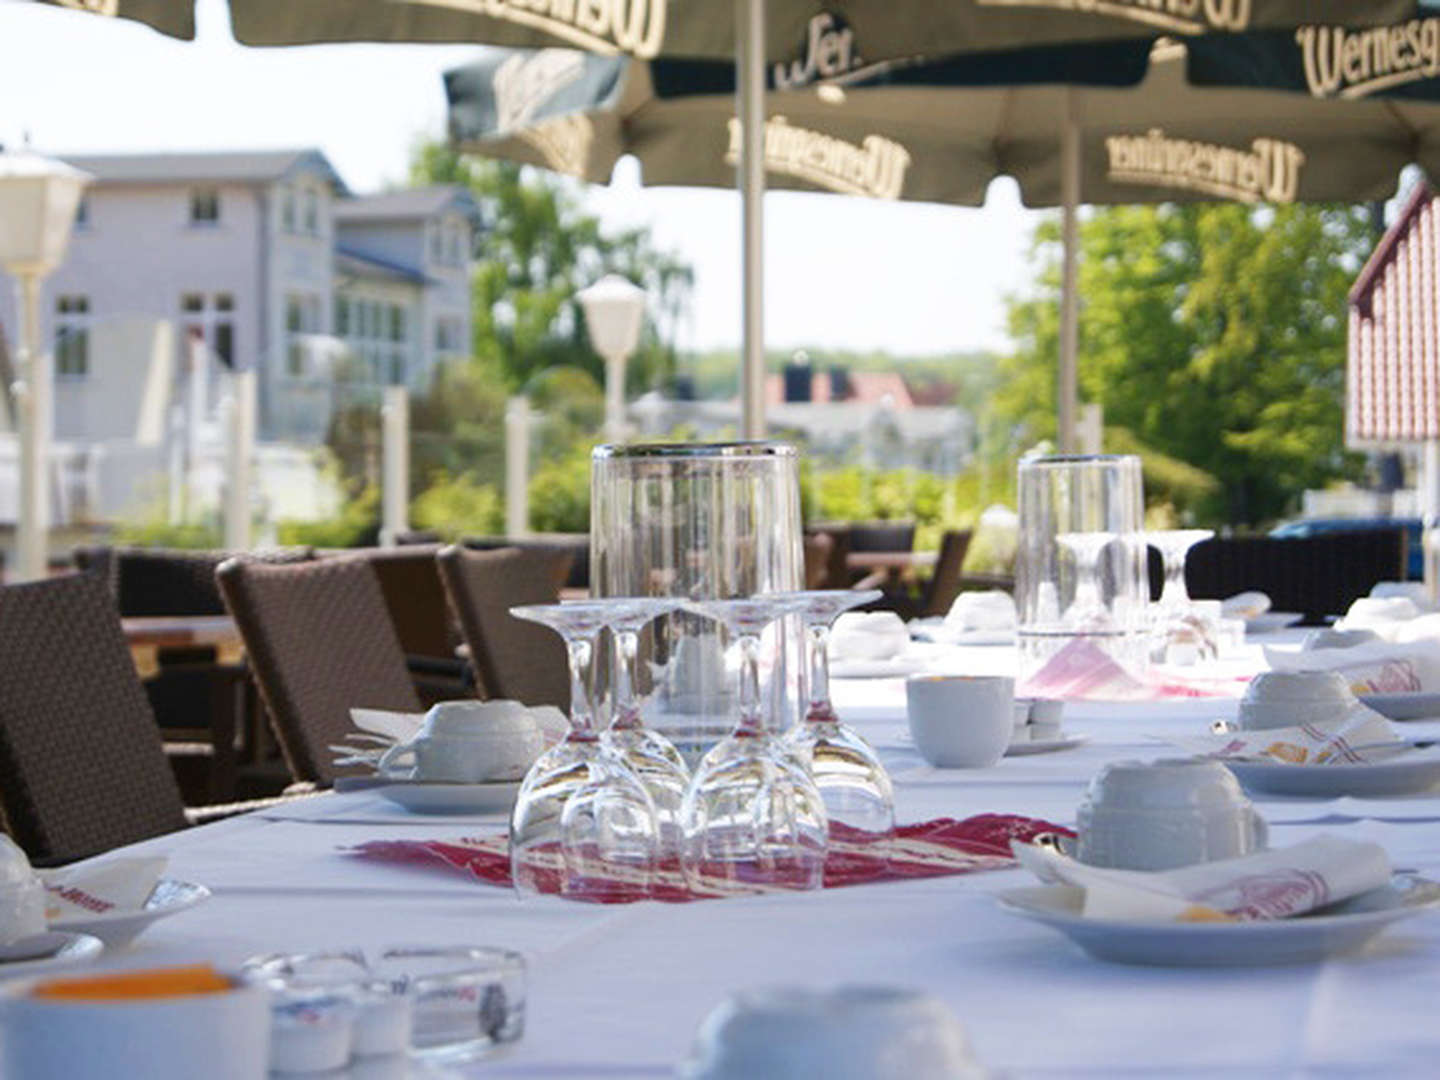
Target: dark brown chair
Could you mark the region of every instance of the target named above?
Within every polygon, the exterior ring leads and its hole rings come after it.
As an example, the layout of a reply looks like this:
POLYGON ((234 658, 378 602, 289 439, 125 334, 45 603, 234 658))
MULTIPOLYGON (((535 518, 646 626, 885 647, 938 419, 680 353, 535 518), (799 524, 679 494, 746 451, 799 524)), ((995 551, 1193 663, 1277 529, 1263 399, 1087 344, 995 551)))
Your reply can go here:
POLYGON ((390 548, 367 549, 363 554, 372 564, 416 688, 423 702, 428 705, 439 701, 474 696, 474 678, 469 664, 458 658, 456 650, 463 640, 458 624, 450 609, 436 560, 440 544, 416 544, 390 548))
POLYGON ((162 749, 161 737, 135 669, 110 593, 101 579, 85 574, 72 574, 43 581, 0 588, 0 800, 8 831, 33 859, 54 862, 83 857, 181 828, 186 822, 181 796, 162 749))
POLYGON ((962 588, 961 582, 963 566, 973 535, 972 530, 948 530, 943 533, 937 560, 930 577, 923 588, 918 605, 918 616, 923 617, 946 615, 962 588))
POLYGON ((806 535, 804 539, 804 570, 805 588, 811 590, 825 589, 829 587, 830 573, 829 559, 834 547, 834 539, 827 533, 820 532, 806 535))
POLYGON ((912 550, 916 526, 915 521, 878 521, 852 524, 849 531, 850 539, 850 551, 855 552, 892 552, 912 550))
POLYGON ((558 551, 508 549, 473 551, 454 546, 443 549, 438 556, 443 583, 459 618, 481 690, 486 697, 518 700, 530 705, 551 704, 568 710, 570 694, 566 653, 561 639, 548 628, 510 616, 509 609, 515 605, 557 602, 569 555, 558 551))
POLYGON ((242 553, 229 551, 120 547, 80 547, 74 551, 74 562, 79 570, 99 574, 110 584, 121 617, 212 615, 224 614, 226 609, 215 580, 215 570, 224 561, 240 554, 253 561, 284 563, 306 561, 313 558, 313 549, 307 547, 279 548, 242 553))
POLYGON ((222 563, 216 574, 223 597, 236 622, 276 736, 294 780, 331 783, 337 774, 329 747, 353 730, 348 710, 356 706, 416 713, 422 709, 373 567, 365 558, 343 557, 289 565, 266 564, 241 558, 222 563))

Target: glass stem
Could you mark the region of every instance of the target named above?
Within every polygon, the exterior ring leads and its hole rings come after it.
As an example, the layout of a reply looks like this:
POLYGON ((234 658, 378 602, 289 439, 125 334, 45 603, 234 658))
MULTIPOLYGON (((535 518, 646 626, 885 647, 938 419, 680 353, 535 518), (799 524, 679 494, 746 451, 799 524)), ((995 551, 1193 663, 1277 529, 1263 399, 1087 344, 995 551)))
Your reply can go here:
POLYGON ((614 664, 614 685, 612 689, 613 700, 611 728, 616 730, 633 729, 639 727, 639 710, 636 706, 634 688, 634 676, 638 650, 638 632, 632 629, 615 631, 616 653, 614 664))
POLYGON ((828 645, 829 627, 823 623, 807 627, 808 660, 810 676, 809 699, 806 720, 816 722, 824 722, 835 719, 828 692, 828 645))
POLYGON ((588 638, 567 640, 567 647, 571 684, 571 697, 570 714, 571 732, 569 738, 575 741, 589 741, 596 737, 593 728, 593 710, 587 683, 587 677, 593 651, 593 641, 588 638))
POLYGON ((1189 599, 1184 578, 1185 556, 1182 552, 1178 557, 1170 555, 1165 562, 1165 579, 1160 599, 1161 603, 1167 606, 1181 606, 1187 604, 1189 599))
POLYGON ((756 634, 744 634, 739 639, 741 656, 739 722, 737 734, 761 735, 765 731, 760 700, 758 667, 759 663, 760 639, 756 634))

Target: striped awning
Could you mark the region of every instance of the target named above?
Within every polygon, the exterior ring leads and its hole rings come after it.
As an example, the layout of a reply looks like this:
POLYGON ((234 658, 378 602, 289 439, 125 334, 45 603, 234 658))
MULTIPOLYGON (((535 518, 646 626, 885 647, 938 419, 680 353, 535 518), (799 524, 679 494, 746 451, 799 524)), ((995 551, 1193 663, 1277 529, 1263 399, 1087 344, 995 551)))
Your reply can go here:
POLYGON ((1422 182, 1408 199, 1403 210, 1376 247, 1350 293, 1347 380, 1346 443, 1354 448, 1367 448, 1440 439, 1440 303, 1440 199, 1422 182))

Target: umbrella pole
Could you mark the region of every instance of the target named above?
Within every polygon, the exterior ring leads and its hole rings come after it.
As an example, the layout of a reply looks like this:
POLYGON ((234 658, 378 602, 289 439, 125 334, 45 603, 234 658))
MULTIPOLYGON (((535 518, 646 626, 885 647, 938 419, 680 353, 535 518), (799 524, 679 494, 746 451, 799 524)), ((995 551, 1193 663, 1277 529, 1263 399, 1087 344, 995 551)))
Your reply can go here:
POLYGON ((748 440, 765 437, 764 402, 763 236, 764 157, 764 4, 765 0, 736 0, 738 78, 737 83, 737 112, 740 118, 742 141, 738 176, 742 203, 742 299, 743 345, 741 390, 742 404, 742 436, 748 440))
POLYGON ((1066 108, 1061 145, 1062 240, 1062 290, 1060 302, 1058 400, 1058 442, 1061 453, 1074 453, 1076 448, 1078 321, 1078 207, 1080 196, 1081 155, 1076 96, 1072 88, 1066 90, 1066 108))

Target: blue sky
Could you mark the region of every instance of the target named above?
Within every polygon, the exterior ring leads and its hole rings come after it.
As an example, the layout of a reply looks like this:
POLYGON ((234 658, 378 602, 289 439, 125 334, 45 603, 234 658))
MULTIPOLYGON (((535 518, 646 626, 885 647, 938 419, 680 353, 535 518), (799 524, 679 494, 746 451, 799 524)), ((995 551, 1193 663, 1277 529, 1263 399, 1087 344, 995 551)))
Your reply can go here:
MULTIPOLYGON (((28 135, 37 151, 116 152, 320 146, 355 190, 372 190, 403 178, 409 147, 417 136, 441 133, 445 108, 439 73, 475 55, 465 46, 342 45, 260 50, 234 44, 222 0, 201 0, 197 42, 173 42, 141 26, 28 3, 0 2, 0 140, 15 146, 28 135)), ((1027 241, 1038 214, 1021 209, 1012 183, 999 180, 982 210, 915 204, 885 204, 849 197, 776 193, 767 196, 767 340, 774 347, 810 345, 916 353, 1005 346, 1003 296, 1028 286, 1027 241)), ((737 344, 740 335, 739 200, 733 191, 640 187, 634 162, 623 162, 610 186, 589 189, 587 203, 609 223, 650 225, 660 246, 680 251, 697 269, 692 318, 682 332, 681 347, 705 348, 737 344)))

